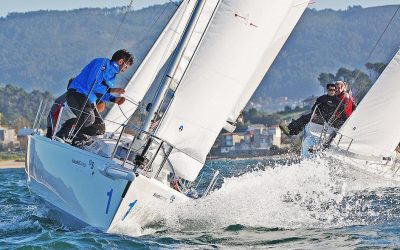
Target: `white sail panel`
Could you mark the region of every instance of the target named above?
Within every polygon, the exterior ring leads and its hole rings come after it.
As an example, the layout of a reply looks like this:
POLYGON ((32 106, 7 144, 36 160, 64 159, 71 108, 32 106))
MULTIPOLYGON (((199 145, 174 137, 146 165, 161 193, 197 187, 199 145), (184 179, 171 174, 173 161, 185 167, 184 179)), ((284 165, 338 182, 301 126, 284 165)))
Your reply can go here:
POLYGON ((194 181, 196 178, 198 174, 203 167, 204 163, 195 160, 190 156, 182 152, 175 149, 173 150, 172 150, 165 165, 170 169, 172 169, 176 176, 182 177, 183 178, 187 180, 194 181))
POLYGON ((227 121, 235 123, 238 117, 245 106, 248 102, 255 91, 259 85, 260 82, 265 75, 263 69, 269 69, 272 64, 294 28, 304 11, 308 7, 309 0, 296 0, 292 1, 292 5, 286 17, 281 24, 270 45, 264 52, 263 58, 262 62, 258 65, 258 69, 255 71, 259 74, 254 74, 252 79, 248 83, 242 94, 234 107, 232 113, 228 115, 227 121))
MULTIPOLYGON (((259 78, 258 84, 268 68, 264 63, 267 52, 274 40, 279 28, 286 18, 293 6, 293 1, 289 0, 272 1, 258 0, 245 1, 239 0, 231 0, 229 1, 221 1, 210 24, 199 45, 195 55, 185 73, 170 105, 156 133, 157 136, 165 140, 188 156, 192 157, 192 163, 204 163, 207 155, 216 138, 224 125, 227 118, 247 87, 259 78), (265 67, 258 67, 261 63, 265 67)), ((194 171, 190 164, 180 165, 172 161, 175 171, 180 173, 181 177, 191 180, 196 179, 199 169, 194 171)))
POLYGON ((361 155, 381 157, 390 156, 400 141, 400 130, 397 125, 400 121, 398 114, 398 109, 400 106, 400 87, 399 83, 400 75, 400 49, 372 87, 340 130, 335 139, 335 143, 341 148, 345 150, 349 149, 350 152, 361 155))
POLYGON ((181 58, 175 73, 173 76, 173 80, 170 86, 171 89, 176 89, 177 85, 181 79, 189 63, 192 58, 199 43, 214 13, 219 2, 219 0, 206 0, 203 7, 200 15, 197 21, 194 29, 189 41, 181 58))
POLYGON ((125 95, 129 101, 127 101, 119 107, 115 104, 105 118, 106 130, 108 132, 115 132, 121 129, 120 125, 126 121, 126 117, 130 117, 137 109, 137 104, 142 100, 152 84, 157 75, 158 72, 163 66, 174 50, 186 26, 195 5, 195 1, 184 0, 181 4, 154 44, 133 76, 125 88, 125 95), (124 113, 121 112, 120 107, 124 113))

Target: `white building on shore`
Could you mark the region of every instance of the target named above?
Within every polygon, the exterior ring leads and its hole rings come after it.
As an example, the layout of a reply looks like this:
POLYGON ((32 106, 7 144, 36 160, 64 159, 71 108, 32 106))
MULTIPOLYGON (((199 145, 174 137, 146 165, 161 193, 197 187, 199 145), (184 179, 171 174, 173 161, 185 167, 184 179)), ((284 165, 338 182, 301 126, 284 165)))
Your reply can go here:
POLYGON ((220 147, 220 153, 228 153, 234 151, 264 150, 268 150, 273 145, 280 147, 281 145, 281 131, 278 126, 274 126, 268 127, 262 124, 254 124, 249 126, 246 132, 241 132, 225 133, 221 134, 220 147))

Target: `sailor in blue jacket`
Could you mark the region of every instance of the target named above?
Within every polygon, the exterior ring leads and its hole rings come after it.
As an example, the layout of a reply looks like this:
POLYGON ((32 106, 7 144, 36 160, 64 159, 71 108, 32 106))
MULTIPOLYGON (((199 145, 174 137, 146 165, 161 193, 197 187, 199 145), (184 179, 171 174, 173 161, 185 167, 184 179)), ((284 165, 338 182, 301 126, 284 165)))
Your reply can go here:
POLYGON ((101 102, 113 102, 119 105, 123 104, 125 100, 124 97, 112 95, 115 94, 123 94, 125 91, 121 88, 114 88, 116 76, 119 72, 124 72, 127 68, 133 64, 133 57, 127 50, 119 50, 115 52, 110 60, 106 58, 98 58, 93 60, 87 65, 83 69, 79 75, 75 77, 73 81, 69 84, 66 99, 68 105, 77 117, 67 120, 62 126, 60 130, 57 134, 58 137, 63 139, 74 137, 73 144, 89 139, 90 136, 103 134, 105 131, 105 125, 96 108, 96 103, 101 102))

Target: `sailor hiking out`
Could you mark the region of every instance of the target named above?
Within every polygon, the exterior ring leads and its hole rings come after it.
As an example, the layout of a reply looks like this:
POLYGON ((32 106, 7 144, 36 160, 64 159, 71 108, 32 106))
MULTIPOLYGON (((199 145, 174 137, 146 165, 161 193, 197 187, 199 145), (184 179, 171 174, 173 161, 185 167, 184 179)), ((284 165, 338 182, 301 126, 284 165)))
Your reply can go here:
POLYGON ((311 120, 316 123, 321 124, 325 122, 330 122, 332 126, 337 128, 340 127, 347 118, 344 112, 344 105, 335 93, 336 91, 335 84, 330 83, 326 85, 327 94, 318 97, 312 108, 310 113, 300 116, 298 119, 294 120, 287 126, 282 123, 279 126, 285 135, 291 136, 299 134, 304 128, 311 120))
MULTIPOLYGON (((76 118, 76 115, 70 110, 66 104, 66 100, 67 92, 66 92, 61 95, 62 96, 57 97, 52 105, 52 106, 47 117, 47 130, 46 137, 51 138, 52 138, 53 134, 53 133, 57 132, 56 129, 57 122, 62 123, 69 119, 76 118), (61 118, 59 121, 60 112, 61 114, 61 108, 64 107, 64 109, 62 112, 61 118)), ((105 109, 105 103, 101 101, 96 101, 96 108, 99 113, 103 112, 105 109)))
POLYGON ((118 50, 113 55, 111 59, 103 58, 98 58, 93 60, 87 65, 83 69, 79 75, 75 77, 68 87, 66 97, 66 101, 71 110, 76 116, 76 118, 72 118, 66 121, 56 135, 62 139, 72 139, 72 144, 76 144, 82 141, 88 140, 91 136, 104 134, 105 130, 105 125, 95 105, 100 102, 113 102, 119 105, 123 104, 125 100, 124 97, 112 95, 115 94, 123 94, 125 91, 121 88, 114 88, 116 76, 119 72, 125 72, 126 69, 133 64, 133 57, 127 50, 118 50))

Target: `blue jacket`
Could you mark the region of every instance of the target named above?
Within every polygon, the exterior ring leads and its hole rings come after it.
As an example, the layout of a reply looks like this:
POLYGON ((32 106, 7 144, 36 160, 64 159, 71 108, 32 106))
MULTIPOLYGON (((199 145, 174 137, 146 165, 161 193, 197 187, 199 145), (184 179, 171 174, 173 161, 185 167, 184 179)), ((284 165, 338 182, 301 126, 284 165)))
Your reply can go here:
POLYGON ((111 88, 113 88, 115 84, 115 80, 116 76, 119 71, 119 68, 116 62, 111 61, 106 58, 96 58, 86 65, 78 76, 76 76, 67 89, 73 89, 77 92, 89 97, 87 102, 91 104, 95 103, 98 98, 102 97, 101 100, 104 101, 115 101, 115 96, 114 96, 106 92, 111 88), (94 87, 89 96, 89 93, 93 83, 94 87))

